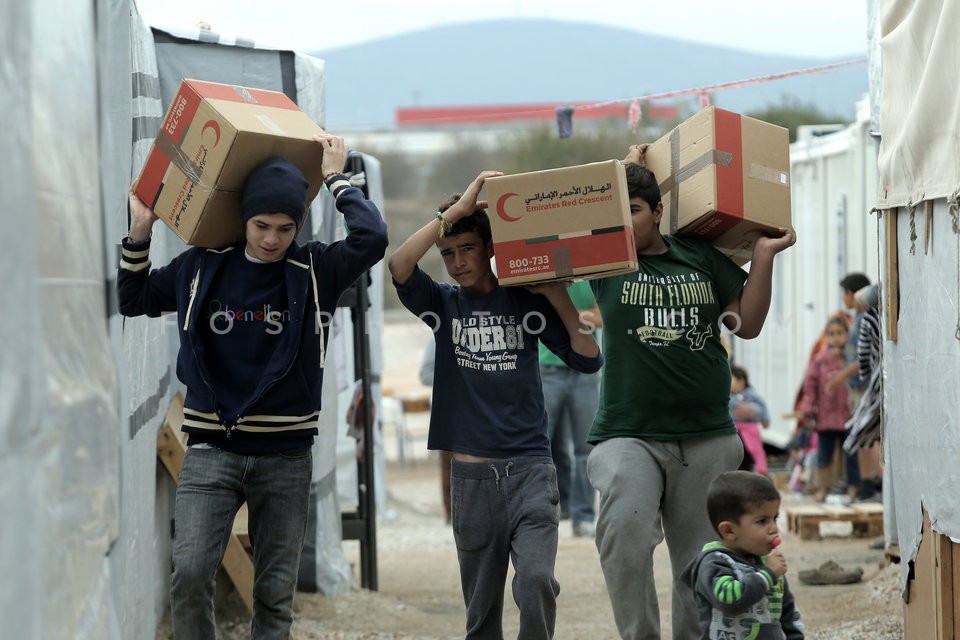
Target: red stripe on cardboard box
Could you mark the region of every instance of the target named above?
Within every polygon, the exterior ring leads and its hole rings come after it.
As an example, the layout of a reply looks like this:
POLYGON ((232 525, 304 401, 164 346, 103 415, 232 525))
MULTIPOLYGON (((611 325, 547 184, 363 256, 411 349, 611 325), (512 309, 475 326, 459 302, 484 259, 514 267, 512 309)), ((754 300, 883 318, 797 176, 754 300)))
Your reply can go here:
POLYGON ((183 81, 190 84, 202 98, 238 102, 244 102, 284 109, 299 110, 298 106, 287 96, 280 92, 232 85, 191 80, 183 81))
POLYGON ((581 236, 570 238, 528 244, 526 240, 518 240, 495 243, 495 252, 498 275, 503 278, 542 273, 552 273, 556 271, 554 256, 556 249, 568 249, 570 258, 570 265, 574 270, 597 265, 603 265, 637 259, 632 241, 632 228, 625 226, 623 232, 581 236))
POLYGON ((142 170, 135 189, 135 193, 150 209, 155 209, 157 200, 161 190, 163 178, 170 163, 169 159, 154 146, 151 150, 142 170))
POLYGON ((165 132, 175 144, 179 146, 191 124, 202 101, 202 97, 197 94, 187 83, 183 81, 168 109, 161 127, 161 134, 165 132))
POLYGON ((739 114, 720 109, 715 109, 715 129, 716 147, 718 151, 724 151, 732 154, 732 161, 728 166, 716 165, 717 187, 717 210, 723 213, 741 218, 744 214, 743 169, 743 160, 741 118, 739 114))

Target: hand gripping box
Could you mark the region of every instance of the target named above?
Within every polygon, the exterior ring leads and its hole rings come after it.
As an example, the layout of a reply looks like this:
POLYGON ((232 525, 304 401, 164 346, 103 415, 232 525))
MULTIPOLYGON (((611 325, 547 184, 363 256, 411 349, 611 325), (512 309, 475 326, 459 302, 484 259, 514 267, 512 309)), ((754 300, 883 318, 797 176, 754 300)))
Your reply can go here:
POLYGON ((638 270, 624 168, 620 161, 611 161, 490 178, 485 181, 486 198, 491 208, 489 212, 494 244, 496 269, 501 286, 577 278, 588 279, 638 270))
POLYGON ((243 185, 250 171, 261 162, 272 156, 283 156, 297 166, 309 182, 306 205, 315 197, 322 185, 321 150, 311 136, 324 132, 289 97, 279 92, 188 79, 184 78, 169 108, 136 184, 135 193, 185 242, 194 246, 220 248, 243 238, 240 204, 243 185))
POLYGON ((659 183, 664 210, 660 227, 661 233, 700 238, 708 241, 740 266, 750 261, 755 240, 762 235, 776 235, 779 227, 791 228, 789 137, 788 129, 710 106, 700 111, 651 145, 645 155, 646 166, 654 173, 659 183))

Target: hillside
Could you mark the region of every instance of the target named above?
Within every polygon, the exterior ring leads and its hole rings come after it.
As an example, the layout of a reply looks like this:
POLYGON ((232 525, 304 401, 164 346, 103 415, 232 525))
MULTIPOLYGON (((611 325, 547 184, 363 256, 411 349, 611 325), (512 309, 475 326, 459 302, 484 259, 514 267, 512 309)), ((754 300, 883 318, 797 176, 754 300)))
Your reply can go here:
MULTIPOLYGON (((835 59, 759 55, 755 53, 699 44, 625 29, 544 19, 509 19, 436 27, 353 46, 307 52, 326 61, 327 127, 333 131, 393 128, 396 107, 578 101, 603 102, 776 74, 862 57, 866 50, 835 59)), ((830 72, 788 78, 719 93, 713 96, 712 104, 740 112, 758 109, 789 94, 828 113, 852 119, 855 104, 869 88, 865 63, 830 72)))

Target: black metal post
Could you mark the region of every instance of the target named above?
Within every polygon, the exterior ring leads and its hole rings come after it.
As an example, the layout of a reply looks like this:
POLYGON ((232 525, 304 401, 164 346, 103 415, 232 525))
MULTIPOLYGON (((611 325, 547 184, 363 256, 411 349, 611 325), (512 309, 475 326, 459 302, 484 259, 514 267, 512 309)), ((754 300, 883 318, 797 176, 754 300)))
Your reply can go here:
POLYGON ((355 368, 361 382, 363 417, 364 449, 362 459, 358 460, 358 477, 360 481, 358 489, 358 504, 363 532, 360 549, 361 571, 361 583, 363 587, 372 590, 378 590, 376 539, 376 512, 374 455, 375 443, 371 381, 372 377, 368 334, 367 317, 368 301, 366 275, 363 275, 356 286, 355 306, 352 308, 355 351, 355 368))

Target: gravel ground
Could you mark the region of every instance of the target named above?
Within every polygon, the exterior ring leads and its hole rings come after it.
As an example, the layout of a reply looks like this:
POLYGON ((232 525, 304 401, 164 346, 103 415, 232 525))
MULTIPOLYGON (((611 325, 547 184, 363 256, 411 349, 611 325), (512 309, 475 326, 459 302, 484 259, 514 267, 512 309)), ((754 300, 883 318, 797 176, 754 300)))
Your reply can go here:
MULTIPOLYGON (((378 591, 356 589, 344 596, 328 598, 315 594, 298 593, 293 637, 297 640, 445 640, 462 637, 463 607, 452 535, 441 514, 436 461, 427 458, 414 463, 388 465, 387 477, 390 486, 388 506, 396 515, 392 520, 378 522, 378 591)), ((870 549, 870 539, 831 537, 818 541, 802 541, 788 532, 783 532, 784 548, 790 567, 791 584, 808 630, 807 638, 814 640, 898 640, 903 637, 902 604, 898 592, 899 566, 883 564, 883 552, 870 549), (864 581, 854 585, 812 586, 801 584, 796 576, 800 570, 817 566, 829 558, 846 567, 857 566, 864 568, 864 581)), ((562 522, 556 573, 562 588, 558 603, 557 640, 594 640, 617 637, 593 540, 573 537, 569 521, 562 522)), ((247 617, 236 593, 229 595, 218 612, 218 639, 239 640, 249 637, 247 617)), ((662 544, 656 555, 663 636, 669 638, 669 563, 662 544)), ((504 618, 505 637, 517 637, 516 608, 508 594, 504 618)), ((354 542, 345 542, 346 553, 355 569, 359 566, 359 549, 354 542)), ((157 640, 170 640, 169 627, 166 619, 157 634, 157 640)))
MULTIPOLYGON (((296 616, 292 637, 296 640, 443 640, 462 637, 464 622, 463 605, 452 533, 442 517, 437 460, 426 452, 422 439, 413 440, 405 465, 397 462, 395 433, 387 433, 386 426, 388 509, 393 517, 377 522, 378 591, 357 589, 337 599, 299 592, 295 601, 296 616)), ((869 549, 873 540, 836 536, 816 541, 803 541, 783 528, 781 535, 789 566, 788 576, 807 628, 807 638, 814 640, 900 640, 903 636, 903 605, 898 592, 899 565, 885 565, 882 551, 869 549), (800 583, 796 576, 802 569, 815 568, 830 558, 845 567, 863 567, 863 582, 854 585, 810 586, 800 583)), ((557 640, 597 640, 617 637, 593 539, 573 537, 569 521, 561 522, 556 574, 562 588, 558 601, 557 640)), ((385 323, 383 389, 397 395, 421 395, 426 391, 417 381, 416 370, 428 333, 407 315, 398 315, 385 323)), ((226 596, 218 612, 218 639, 223 640, 249 639, 249 621, 241 602, 234 592, 226 596)), ((663 637, 670 638, 669 563, 664 544, 655 555, 663 637)), ((505 638, 517 636, 517 612, 510 596, 508 579, 504 621, 505 638)), ((343 544, 358 583, 359 551, 357 543, 349 541, 343 544)), ((422 414, 408 419, 409 430, 423 436, 426 426, 422 414)), ((169 621, 162 621, 156 640, 170 640, 169 621)), ((809 499, 785 495, 784 507, 809 499)))

